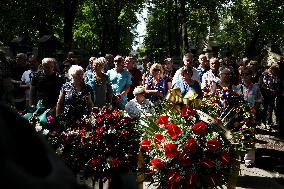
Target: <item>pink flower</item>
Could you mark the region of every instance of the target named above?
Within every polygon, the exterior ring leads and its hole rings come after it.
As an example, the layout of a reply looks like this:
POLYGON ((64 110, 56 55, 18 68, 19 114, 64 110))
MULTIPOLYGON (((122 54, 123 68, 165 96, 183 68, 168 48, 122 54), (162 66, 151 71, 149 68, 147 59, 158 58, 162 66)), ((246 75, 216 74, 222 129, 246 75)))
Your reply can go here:
POLYGON ((53 123, 55 119, 54 118, 53 116, 49 115, 47 118, 47 119, 49 123, 53 123))

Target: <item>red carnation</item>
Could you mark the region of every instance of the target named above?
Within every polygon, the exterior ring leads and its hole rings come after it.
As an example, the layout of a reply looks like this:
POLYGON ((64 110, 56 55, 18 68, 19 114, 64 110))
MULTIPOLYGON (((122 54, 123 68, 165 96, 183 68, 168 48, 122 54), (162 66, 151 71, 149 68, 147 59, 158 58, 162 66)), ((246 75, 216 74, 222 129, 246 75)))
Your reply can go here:
POLYGON ((161 134, 155 134, 154 137, 154 142, 156 146, 160 148, 162 143, 166 142, 165 141, 165 139, 163 135, 161 134))
POLYGON ((213 161, 210 159, 206 157, 202 157, 204 158, 200 159, 200 161, 199 161, 201 165, 208 168, 212 168, 214 165, 213 161))
POLYGON ((145 139, 141 141, 140 144, 140 148, 148 152, 150 151, 150 148, 151 140, 147 139, 145 139))
POLYGON ((170 136, 172 139, 176 139, 177 137, 181 136, 182 132, 181 130, 177 125, 173 124, 168 124, 167 128, 168 126, 168 132, 170 136))
POLYGON ((188 139, 188 140, 185 145, 184 150, 186 151, 190 151, 191 154, 195 154, 197 151, 198 145, 194 139, 192 138, 188 139))
POLYGON ((205 133, 206 128, 206 124, 203 122, 199 122, 195 123, 192 127, 192 130, 194 134, 199 135, 201 135, 205 133))
POLYGON ((154 169, 162 169, 163 168, 165 163, 162 159, 158 158, 153 158, 155 159, 150 160, 150 162, 152 165, 154 169))
POLYGON ((170 144, 165 145, 165 156, 168 158, 172 158, 176 157, 178 153, 177 146, 174 144, 170 143, 170 144))
POLYGON ((165 128, 166 126, 167 124, 168 126, 169 122, 167 116, 158 116, 158 120, 157 121, 160 128, 165 128))
POLYGON ((186 175, 185 182, 187 185, 191 185, 196 184, 198 179, 198 175, 197 174, 193 172, 190 172, 186 175))
POLYGON ((220 146, 220 144, 219 140, 215 139, 210 139, 208 140, 207 140, 206 144, 205 144, 209 152, 213 152, 217 150, 220 146))
POLYGON ((220 153, 220 159, 223 164, 228 165, 230 162, 230 156, 227 152, 223 151, 220 153))

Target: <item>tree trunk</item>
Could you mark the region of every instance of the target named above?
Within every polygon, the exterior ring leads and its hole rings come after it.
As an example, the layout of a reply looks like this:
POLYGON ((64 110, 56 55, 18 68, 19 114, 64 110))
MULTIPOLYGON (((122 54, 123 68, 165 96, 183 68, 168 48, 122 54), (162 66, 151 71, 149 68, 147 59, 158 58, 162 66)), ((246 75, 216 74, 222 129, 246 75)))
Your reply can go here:
POLYGON ((64 26, 63 30, 64 40, 64 47, 66 52, 71 50, 72 46, 73 38, 73 26, 77 9, 78 7, 78 0, 64 0, 64 26))
POLYGON ((176 36, 175 39, 175 55, 180 55, 180 39, 179 24, 179 15, 178 0, 175 0, 174 13, 174 36, 176 36))
POLYGON ((186 16, 185 6, 185 2, 184 0, 180 0, 181 7, 180 11, 181 9, 182 25, 182 40, 183 48, 183 52, 185 52, 189 51, 188 35, 187 32, 186 16))
POLYGON ((172 10, 173 4, 172 0, 168 0, 167 16, 168 24, 167 22, 168 38, 168 43, 170 55, 172 56, 173 52, 172 37, 172 16, 173 18, 172 10))

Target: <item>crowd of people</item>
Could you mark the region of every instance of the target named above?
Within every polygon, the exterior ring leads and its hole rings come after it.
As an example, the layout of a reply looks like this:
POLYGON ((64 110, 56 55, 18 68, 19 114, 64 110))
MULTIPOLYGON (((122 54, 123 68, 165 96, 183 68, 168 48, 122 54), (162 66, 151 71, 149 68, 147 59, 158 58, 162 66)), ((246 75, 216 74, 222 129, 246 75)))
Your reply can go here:
MULTIPOLYGON (((55 115, 60 117, 66 120, 67 125, 71 125, 83 115, 91 112, 95 108, 100 108, 107 105, 124 110, 132 117, 137 117, 146 112, 157 103, 164 98, 170 89, 177 88, 181 91, 183 97, 190 91, 195 91, 197 98, 201 99, 204 91, 214 91, 225 87, 234 90, 248 102, 253 107, 257 110, 257 116, 259 123, 263 123, 269 131, 274 127, 280 127, 279 123, 281 103, 280 104, 281 92, 281 87, 279 67, 277 63, 267 66, 263 69, 257 61, 245 58, 239 61, 237 61, 231 57, 224 57, 220 59, 217 57, 210 57, 210 59, 204 54, 200 54, 195 62, 193 53, 185 53, 182 58, 182 62, 175 68, 173 59, 168 57, 161 61, 155 62, 151 62, 148 56, 142 57, 142 62, 140 66, 135 57, 108 54, 104 57, 90 57, 88 64, 85 68, 78 64, 78 61, 68 58, 59 64, 56 59, 47 57, 38 62, 37 58, 33 55, 28 56, 24 53, 17 54, 15 61, 11 61, 6 57, 4 52, 0 51, 0 74, 1 100, 13 106, 18 110, 23 110, 30 106, 35 106, 39 101, 55 115)), ((253 161, 248 163, 253 165, 253 161)))

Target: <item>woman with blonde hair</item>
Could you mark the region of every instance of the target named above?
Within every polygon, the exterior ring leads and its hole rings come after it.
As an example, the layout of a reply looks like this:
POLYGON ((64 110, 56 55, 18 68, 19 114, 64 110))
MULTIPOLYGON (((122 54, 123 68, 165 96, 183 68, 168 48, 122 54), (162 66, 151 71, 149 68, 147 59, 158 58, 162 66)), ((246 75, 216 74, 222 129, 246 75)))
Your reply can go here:
POLYGON ((145 82, 145 86, 146 90, 145 89, 146 94, 146 98, 148 98, 151 102, 155 102, 163 98, 166 94, 168 90, 168 87, 167 82, 163 77, 164 70, 163 69, 161 64, 156 63, 152 65, 150 69, 150 75, 146 78, 145 82))
POLYGON ((72 65, 68 71, 68 74, 71 80, 65 83, 64 83, 60 91, 60 92, 56 107, 56 116, 60 116, 64 120, 66 125, 71 125, 82 118, 82 116, 91 112, 93 107, 93 103, 91 97, 91 88, 87 85, 85 84, 83 76, 84 76, 84 70, 81 66, 77 65, 72 65))

